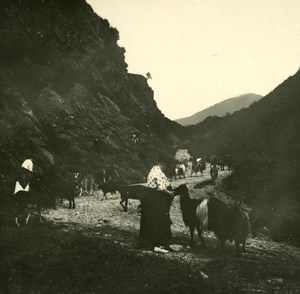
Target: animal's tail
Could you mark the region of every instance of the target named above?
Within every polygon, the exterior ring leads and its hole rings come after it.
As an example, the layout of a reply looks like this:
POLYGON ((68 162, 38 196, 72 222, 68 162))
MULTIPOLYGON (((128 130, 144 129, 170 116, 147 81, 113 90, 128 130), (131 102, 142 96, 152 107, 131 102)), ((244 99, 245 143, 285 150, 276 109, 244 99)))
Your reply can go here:
POLYGON ((200 225, 202 229, 206 229, 208 226, 208 205, 209 199, 204 199, 197 208, 196 213, 196 217, 199 219, 200 225))

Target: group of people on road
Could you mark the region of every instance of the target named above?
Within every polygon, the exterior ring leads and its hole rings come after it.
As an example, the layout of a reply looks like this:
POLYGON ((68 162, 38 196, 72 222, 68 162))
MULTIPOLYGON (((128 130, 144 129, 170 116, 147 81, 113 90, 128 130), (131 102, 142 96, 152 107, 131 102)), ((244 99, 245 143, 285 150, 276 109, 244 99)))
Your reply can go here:
MULTIPOLYGON (((155 252, 168 253, 168 243, 171 238, 171 229, 170 210, 173 199, 174 198, 171 185, 167 177, 164 172, 164 164, 155 164, 148 173, 146 186, 149 188, 149 193, 148 197, 143 197, 141 201, 141 208, 140 231, 139 235, 140 239, 150 241, 152 248, 155 252)), ((27 158, 22 162, 20 173, 27 176, 29 180, 29 183, 23 187, 18 179, 16 181, 14 195, 20 191, 29 191, 30 180, 33 178, 33 158, 27 158)), ((217 163, 212 162, 212 165, 217 163)))

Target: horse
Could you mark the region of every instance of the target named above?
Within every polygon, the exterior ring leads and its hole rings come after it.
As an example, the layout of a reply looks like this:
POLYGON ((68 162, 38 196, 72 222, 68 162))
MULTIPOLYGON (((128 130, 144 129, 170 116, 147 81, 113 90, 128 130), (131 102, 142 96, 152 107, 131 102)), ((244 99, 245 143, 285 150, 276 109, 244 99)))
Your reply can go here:
POLYGON ((190 199, 189 196, 188 189, 185 184, 174 189, 174 195, 180 195, 180 198, 183 215, 183 219, 186 225, 190 227, 191 239, 192 244, 194 228, 196 227, 201 241, 203 240, 201 233, 205 230, 213 231, 219 241, 221 250, 224 249, 226 240, 233 242, 234 240, 236 247, 236 255, 240 257, 240 244, 242 244, 242 249, 245 253, 245 242, 250 230, 249 219, 247 215, 240 207, 234 206, 230 207, 224 202, 216 197, 206 198, 202 200, 190 199))
POLYGON ((15 224, 20 227, 19 218, 23 213, 26 208, 27 212, 27 215, 25 219, 25 224, 28 224, 31 215, 30 208, 36 208, 39 218, 39 222, 42 223, 41 208, 40 202, 41 191, 40 182, 40 178, 27 170, 22 169, 16 181, 14 196, 13 194, 12 199, 14 206, 15 224))
POLYGON ((216 165, 212 165, 210 170, 210 174, 212 179, 212 183, 215 185, 216 184, 216 180, 218 176, 218 169, 216 165))
POLYGON ((175 170, 175 180, 177 180, 177 176, 179 178, 185 178, 185 172, 186 168, 184 164, 182 163, 180 163, 176 165, 175 170))

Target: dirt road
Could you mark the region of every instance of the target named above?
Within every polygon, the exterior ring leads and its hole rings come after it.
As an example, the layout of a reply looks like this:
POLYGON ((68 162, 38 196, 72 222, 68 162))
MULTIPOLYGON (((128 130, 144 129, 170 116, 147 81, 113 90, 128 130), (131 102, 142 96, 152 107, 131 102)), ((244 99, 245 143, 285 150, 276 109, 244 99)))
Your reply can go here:
MULTIPOLYGON (((66 202, 56 210, 43 210, 45 224, 38 224, 34 218, 27 227, 17 228, 8 219, 1 226, 0 257, 1 264, 0 281, 0 293, 201 293, 300 293, 300 249, 273 242, 267 239, 249 239, 247 243, 247 253, 240 258, 235 257, 233 244, 227 243, 225 251, 221 256, 215 249, 216 239, 212 233, 205 233, 208 249, 201 249, 198 243, 193 249, 189 248, 189 230, 183 225, 178 197, 174 200, 171 211, 173 242, 182 250, 165 254, 155 253, 142 246, 138 241, 139 221, 140 217, 137 211, 138 200, 130 200, 128 212, 123 212, 118 198, 110 197, 103 201, 101 192, 97 192, 95 197, 87 196, 76 199, 76 210, 68 210, 66 202)), ((228 172, 221 172, 216 186, 207 186, 202 189, 194 189, 195 184, 209 178, 208 169, 203 176, 183 179, 171 183, 175 187, 184 181, 189 186, 191 197, 200 198, 210 192, 225 200, 231 201, 217 189, 222 178, 227 176, 228 172)))

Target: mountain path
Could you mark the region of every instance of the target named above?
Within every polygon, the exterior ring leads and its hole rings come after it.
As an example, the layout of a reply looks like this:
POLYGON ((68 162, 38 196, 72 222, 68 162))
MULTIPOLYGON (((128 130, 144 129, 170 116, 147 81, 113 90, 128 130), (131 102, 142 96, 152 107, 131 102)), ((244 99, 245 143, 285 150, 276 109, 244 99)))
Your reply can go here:
MULTIPOLYGON (((212 284, 230 289, 230 293, 300 293, 300 249, 281 243, 275 243, 266 236, 262 236, 258 239, 248 238, 246 248, 247 252, 240 258, 235 258, 234 245, 227 242, 225 250, 221 256, 215 249, 217 241, 213 233, 205 232, 204 237, 209 248, 201 249, 199 242, 191 249, 188 245, 190 238, 188 229, 183 225, 178 196, 173 201, 170 214, 173 224, 171 228, 173 237, 172 244, 179 245, 180 251, 160 255, 166 260, 177 260, 190 266, 190 277, 195 276, 212 284)), ((67 201, 55 210, 44 210, 43 215, 48 223, 66 232, 75 231, 85 236, 109 240, 113 239, 115 244, 140 256, 154 256, 158 254, 139 246, 138 237, 140 216, 137 212, 138 200, 129 200, 128 212, 123 212, 119 202, 119 196, 109 195, 107 200, 102 200, 102 192, 96 191, 95 196, 84 196, 76 199, 76 210, 67 210, 67 201)), ((230 175, 228 171, 219 172, 219 176, 216 186, 209 185, 201 189, 194 189, 195 184, 210 179, 208 168, 202 176, 182 178, 171 183, 173 188, 185 182, 189 189, 191 197, 200 198, 211 193, 227 202, 233 201, 218 189, 221 180, 230 175)), ((181 285, 173 285, 175 289, 181 285)), ((195 241, 200 240, 195 235, 195 241)))

